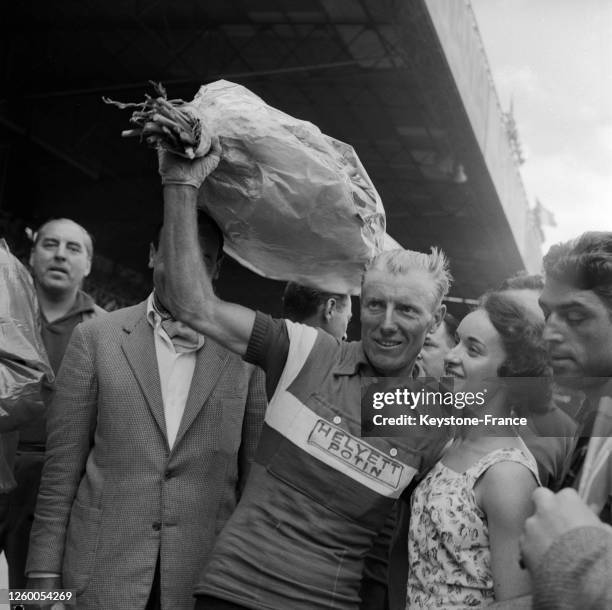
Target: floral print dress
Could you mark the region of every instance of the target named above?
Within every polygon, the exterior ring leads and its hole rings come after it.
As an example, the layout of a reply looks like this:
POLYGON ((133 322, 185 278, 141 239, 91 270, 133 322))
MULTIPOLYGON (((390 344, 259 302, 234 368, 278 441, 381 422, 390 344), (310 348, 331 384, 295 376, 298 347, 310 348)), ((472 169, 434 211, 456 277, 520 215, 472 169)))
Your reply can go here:
POLYGON ((532 455, 517 448, 495 450, 482 457, 462 474, 446 467, 440 460, 418 486, 412 496, 412 509, 408 538, 408 550, 409 568, 406 609, 425 608, 466 608, 488 605, 494 601, 494 593, 487 521, 485 515, 477 504, 474 491, 475 484, 488 468, 499 462, 508 461, 521 463, 533 473, 535 479, 539 482, 537 466, 532 455))

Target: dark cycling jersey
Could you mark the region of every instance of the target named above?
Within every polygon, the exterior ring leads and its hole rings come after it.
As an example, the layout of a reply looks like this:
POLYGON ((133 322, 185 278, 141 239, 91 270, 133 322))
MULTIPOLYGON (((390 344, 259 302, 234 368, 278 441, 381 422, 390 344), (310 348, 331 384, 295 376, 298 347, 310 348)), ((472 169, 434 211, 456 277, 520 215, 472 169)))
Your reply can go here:
POLYGON ((362 380, 373 375, 360 342, 342 343, 324 332, 305 325, 273 319, 258 312, 246 358, 266 370, 273 394, 268 408, 257 454, 240 503, 219 537, 211 557, 197 584, 195 593, 228 600, 252 609, 297 610, 329 609, 346 610, 358 608, 363 561, 395 501, 417 473, 433 466, 448 438, 446 430, 414 428, 410 437, 362 439, 360 433, 362 380))

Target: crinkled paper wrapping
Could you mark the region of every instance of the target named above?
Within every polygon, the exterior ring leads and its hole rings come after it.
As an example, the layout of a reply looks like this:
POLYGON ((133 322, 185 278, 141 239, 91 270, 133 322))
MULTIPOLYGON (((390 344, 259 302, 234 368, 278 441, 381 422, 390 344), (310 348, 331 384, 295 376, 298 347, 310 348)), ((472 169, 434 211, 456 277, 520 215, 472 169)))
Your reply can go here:
POLYGON ((25 267, 11 254, 5 241, 0 238, 0 418, 10 418, 12 409, 19 409, 19 401, 27 398, 31 400, 39 398, 42 379, 46 378, 49 382, 53 381, 53 372, 49 363, 40 332, 40 318, 37 299, 31 276, 25 267))
POLYGON ((312 123, 296 119, 268 105, 260 98, 242 86, 222 80, 202 87, 192 103, 208 131, 220 137, 223 156, 218 168, 208 177, 201 190, 199 204, 217 221, 225 236, 225 251, 250 270, 268 278, 295 281, 329 291, 358 293, 364 265, 382 249, 385 232, 385 215, 381 199, 352 147, 325 135, 312 123))

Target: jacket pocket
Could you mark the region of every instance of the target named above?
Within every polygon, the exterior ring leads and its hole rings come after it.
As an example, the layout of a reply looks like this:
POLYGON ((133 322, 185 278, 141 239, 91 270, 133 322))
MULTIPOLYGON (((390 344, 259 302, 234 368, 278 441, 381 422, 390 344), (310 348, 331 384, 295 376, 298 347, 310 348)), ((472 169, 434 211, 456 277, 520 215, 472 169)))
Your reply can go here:
POLYGON ((102 509, 86 506, 75 500, 71 513, 67 531, 66 541, 63 565, 63 586, 68 589, 75 589, 77 595, 82 594, 89 583, 92 574, 98 546, 102 509))

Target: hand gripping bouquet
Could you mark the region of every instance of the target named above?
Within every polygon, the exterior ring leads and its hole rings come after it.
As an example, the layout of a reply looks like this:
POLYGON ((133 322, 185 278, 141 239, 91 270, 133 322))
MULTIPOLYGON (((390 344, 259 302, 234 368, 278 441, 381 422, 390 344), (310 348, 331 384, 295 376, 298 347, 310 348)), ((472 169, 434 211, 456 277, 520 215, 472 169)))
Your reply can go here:
POLYGON ((0 238, 0 432, 12 429, 22 417, 19 411, 31 407, 33 403, 40 403, 42 408, 40 393, 42 381, 52 382, 54 377, 40 334, 40 318, 37 300, 31 276, 25 267, 11 254, 5 241, 0 238))
POLYGON ((242 86, 222 80, 201 87, 193 101, 168 100, 162 87, 156 86, 157 97, 148 96, 142 104, 124 104, 104 100, 123 108, 136 108, 131 120, 137 128, 123 132, 124 136, 140 136, 148 142, 189 158, 206 155, 213 135, 219 137, 223 153, 219 166, 206 180, 200 192, 200 204, 214 219, 224 232, 226 252, 246 267, 265 277, 282 280, 292 280, 328 291, 358 293, 364 265, 382 249, 385 232, 385 216, 381 200, 352 147, 325 135, 311 123, 296 119, 268 105, 260 98, 242 86))

